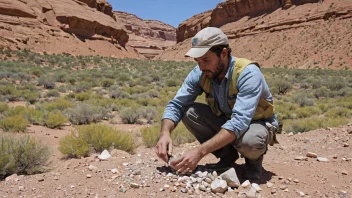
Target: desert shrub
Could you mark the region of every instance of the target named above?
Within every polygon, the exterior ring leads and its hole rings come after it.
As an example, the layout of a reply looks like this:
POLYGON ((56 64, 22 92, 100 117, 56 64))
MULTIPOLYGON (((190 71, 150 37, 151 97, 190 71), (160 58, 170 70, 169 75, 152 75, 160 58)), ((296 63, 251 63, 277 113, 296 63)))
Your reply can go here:
POLYGON ((272 92, 277 94, 284 95, 289 92, 292 88, 292 83, 291 83, 286 80, 278 79, 274 79, 272 82, 272 86, 271 84, 270 88, 272 92))
POLYGON ((0 102, 0 114, 4 113, 5 111, 9 110, 9 107, 6 103, 0 102))
POLYGON ((130 95, 126 92, 118 89, 114 90, 113 89, 110 93, 110 97, 116 99, 128 98, 129 96, 130 95))
POLYGON ((78 101, 84 101, 90 99, 90 98, 92 94, 89 90, 88 92, 82 92, 75 94, 75 99, 78 101))
POLYGON ((1 127, 4 131, 19 132, 25 132, 26 128, 29 123, 23 116, 24 115, 15 115, 13 116, 5 117, 4 119, 0 120, 0 129, 1 127))
POLYGON ((128 99, 125 98, 123 99, 118 100, 118 104, 121 106, 125 107, 129 107, 136 106, 137 105, 135 101, 128 99))
POLYGON ((101 121, 106 113, 106 109, 105 109, 101 107, 88 104, 84 103, 79 103, 75 108, 67 109, 67 111, 66 112, 69 118, 70 122, 77 125, 84 124, 88 124, 93 122, 97 122, 101 121))
POLYGON ((4 112, 5 116, 10 116, 19 115, 23 115, 27 108, 23 106, 15 106, 17 107, 13 107, 4 112))
POLYGON ((37 125, 42 125, 44 124, 44 120, 45 112, 43 111, 32 108, 26 108, 26 109, 22 114, 24 118, 32 124, 37 125))
POLYGON ((118 81, 125 82, 131 81, 130 80, 130 75, 125 73, 122 73, 117 77, 118 81))
POLYGON ((115 81, 111 79, 103 79, 101 83, 102 85, 102 87, 107 88, 111 86, 115 83, 115 81))
POLYGON ((59 91, 55 89, 51 89, 53 90, 49 90, 46 94, 46 97, 59 97, 60 95, 59 91))
POLYGON ((159 139, 160 133, 160 125, 155 125, 141 129, 141 134, 143 142, 143 143, 147 148, 154 147, 157 143, 159 139))
POLYGON ((60 128, 61 125, 67 122, 68 122, 68 118, 65 116, 59 111, 52 111, 54 112, 50 112, 47 116, 46 122, 45 120, 46 126, 48 126, 50 128, 60 128))
POLYGON ((114 148, 122 150, 129 152, 133 152, 136 146, 135 141, 132 135, 128 133, 117 130, 109 126, 102 124, 91 124, 89 125, 81 126, 77 127, 77 134, 73 133, 67 136, 60 140, 60 144, 59 149, 62 153, 73 157, 88 156, 91 149, 92 149, 96 152, 100 152, 105 149, 110 150, 114 148))
POLYGON ((349 109, 341 107, 335 107, 333 108, 328 110, 325 115, 327 117, 335 118, 342 117, 350 118, 352 115, 352 111, 349 109))
POLYGON ((283 125, 284 127, 284 131, 297 133, 298 132, 305 132, 321 128, 332 127, 334 127, 342 125, 347 124, 349 120, 346 118, 341 117, 335 118, 329 118, 319 117, 313 116, 313 117, 301 119, 293 120, 285 120, 283 125))
POLYGON ((50 156, 50 151, 48 147, 42 144, 29 136, 22 137, 18 138, 7 136, 0 136, 0 175, 10 175, 15 173, 20 174, 32 174, 42 172, 44 166, 48 165, 48 161, 50 156))
POLYGON ((344 82, 344 79, 340 77, 333 77, 330 79, 326 79, 328 80, 324 81, 327 88, 328 88, 333 91, 337 91, 345 87, 346 86, 346 82, 344 82))
POLYGON ((309 106, 307 107, 303 107, 296 109, 296 111, 295 112, 298 118, 304 118, 309 117, 315 115, 321 114, 323 113, 321 109, 318 107, 313 107, 309 106))
POLYGON ((50 89, 54 89, 55 87, 55 81, 51 76, 47 76, 41 75, 38 79, 38 84, 39 86, 43 85, 45 87, 43 88, 50 89))
POLYGON ((58 150, 62 153, 66 155, 71 158, 86 157, 89 155, 90 149, 88 143, 84 142, 83 140, 76 137, 74 133, 70 134, 72 135, 67 135, 61 138, 59 144, 58 150))
POLYGON ((143 107, 145 108, 140 108, 140 116, 143 118, 147 119, 149 121, 154 120, 156 116, 157 112, 156 108, 152 107, 143 107))
POLYGON ((188 130, 182 122, 181 121, 172 133, 171 136, 173 141, 173 145, 178 146, 182 144, 187 143, 194 142, 196 140, 192 133, 188 131, 188 130))
POLYGON ((85 92, 89 90, 92 86, 91 83, 85 82, 80 82, 78 83, 74 85, 73 84, 72 90, 76 93, 85 92))
POLYGON ((159 96, 159 91, 155 90, 156 89, 152 89, 147 92, 147 93, 150 98, 158 98, 159 96))
POLYGON ((293 96, 293 101, 301 107, 310 106, 314 106, 315 104, 315 100, 311 98, 308 97, 307 93, 299 93, 293 96))
POLYGON ((140 116, 140 109, 136 107, 129 107, 125 109, 120 113, 120 116, 122 120, 123 123, 128 124, 133 124, 137 123, 138 120, 140 116))
POLYGON ((322 97, 328 97, 329 94, 329 90, 324 87, 320 87, 320 88, 313 90, 313 95, 318 99, 322 97))
POLYGON ((31 69, 30 73, 35 76, 38 77, 40 77, 43 73, 44 75, 44 73, 41 68, 36 67, 36 68, 31 69))
POLYGON ((69 108, 73 108, 75 105, 70 101, 63 98, 60 98, 52 102, 47 102, 40 104, 36 104, 36 108, 41 110, 52 111, 56 110, 63 111, 69 108))
POLYGON ((177 80, 173 79, 168 79, 168 81, 167 79, 165 83, 167 87, 176 87, 180 84, 179 83, 177 80))
POLYGON ((39 100, 39 94, 35 92, 27 92, 23 94, 24 99, 27 101, 31 104, 33 104, 39 100))

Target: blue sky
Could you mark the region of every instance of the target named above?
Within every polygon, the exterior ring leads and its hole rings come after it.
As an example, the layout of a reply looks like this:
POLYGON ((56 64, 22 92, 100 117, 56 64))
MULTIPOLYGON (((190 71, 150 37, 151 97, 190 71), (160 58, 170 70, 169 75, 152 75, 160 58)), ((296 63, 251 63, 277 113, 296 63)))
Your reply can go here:
POLYGON ((218 3, 222 2, 224 0, 107 0, 112 6, 114 10, 126 12, 134 14, 143 19, 147 20, 158 20, 171 25, 177 28, 180 23, 194 15, 198 14, 211 9, 214 9, 218 3))

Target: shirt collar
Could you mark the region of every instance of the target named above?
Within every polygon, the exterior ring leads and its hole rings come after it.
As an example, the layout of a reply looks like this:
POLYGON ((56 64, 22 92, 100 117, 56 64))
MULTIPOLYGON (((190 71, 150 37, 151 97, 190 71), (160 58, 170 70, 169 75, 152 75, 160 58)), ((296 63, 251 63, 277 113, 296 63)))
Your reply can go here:
POLYGON ((227 72, 225 76, 226 79, 229 79, 231 74, 232 74, 232 72, 234 65, 235 59, 232 55, 230 58, 229 66, 227 72))

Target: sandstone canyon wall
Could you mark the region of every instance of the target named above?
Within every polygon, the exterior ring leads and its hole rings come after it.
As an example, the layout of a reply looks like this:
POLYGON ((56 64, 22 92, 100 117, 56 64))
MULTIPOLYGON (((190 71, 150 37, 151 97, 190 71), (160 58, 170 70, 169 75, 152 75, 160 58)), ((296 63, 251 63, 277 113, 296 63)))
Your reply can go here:
POLYGON ((176 29, 170 25, 168 25, 162 22, 154 20, 144 20, 140 18, 135 15, 124 12, 114 11, 114 15, 116 19, 119 24, 123 24, 127 30, 128 35, 130 36, 129 41, 129 45, 136 49, 138 53, 143 55, 148 58, 152 58, 157 55, 161 53, 165 49, 173 45, 176 43, 176 29))
POLYGON ((350 44, 352 41, 352 20, 352 0, 326 0, 322 1, 316 0, 229 0, 219 4, 215 9, 196 15, 180 24, 177 30, 177 44, 169 48, 160 55, 154 58, 164 60, 193 60, 183 57, 191 45, 190 38, 203 28, 208 26, 219 27, 230 37, 230 45, 233 50, 233 55, 240 57, 246 57, 258 61, 265 67, 321 68, 336 68, 341 69, 352 68, 352 47, 350 44))
POLYGON ((113 12, 112 6, 104 0, 0 0, 0 49, 29 49, 37 52, 58 53, 67 53, 75 55, 95 55, 121 57, 141 58, 150 57, 157 55, 167 47, 175 43, 176 31, 173 27, 158 21, 144 21, 140 19, 138 24, 131 23, 123 18, 117 19, 120 15, 113 12), (140 46, 144 47, 145 52, 140 51, 140 46))

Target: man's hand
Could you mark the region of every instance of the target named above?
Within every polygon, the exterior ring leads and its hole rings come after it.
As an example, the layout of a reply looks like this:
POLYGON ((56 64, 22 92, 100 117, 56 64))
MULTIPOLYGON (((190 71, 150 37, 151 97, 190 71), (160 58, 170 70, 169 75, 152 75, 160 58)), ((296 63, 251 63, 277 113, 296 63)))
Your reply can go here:
POLYGON ((175 160, 171 162, 171 166, 176 170, 181 173, 184 174, 188 171, 194 170, 197 166, 199 161, 205 156, 205 152, 204 154, 200 146, 185 152, 184 154, 175 160))
POLYGON ((171 157, 172 153, 172 140, 170 136, 171 135, 162 135, 159 140, 156 146, 156 153, 159 158, 166 162, 168 162, 169 158, 169 154, 171 157))

